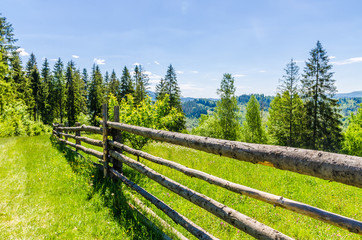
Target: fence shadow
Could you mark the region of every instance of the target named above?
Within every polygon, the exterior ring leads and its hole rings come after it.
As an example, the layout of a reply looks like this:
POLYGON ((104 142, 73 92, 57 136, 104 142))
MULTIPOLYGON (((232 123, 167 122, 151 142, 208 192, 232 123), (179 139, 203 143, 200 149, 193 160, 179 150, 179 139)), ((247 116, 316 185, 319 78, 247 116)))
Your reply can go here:
MULTIPOLYGON (((102 196, 103 206, 108 208, 111 210, 114 220, 125 229, 126 229, 131 239, 164 239, 165 235, 161 230, 147 219, 132 208, 122 190, 122 182, 114 180, 110 178, 104 178, 103 172, 93 165, 90 159, 67 147, 62 143, 57 142, 55 138, 51 135, 50 139, 53 147, 62 153, 74 172, 83 176, 90 182, 92 189, 88 194, 88 200, 91 200, 95 195, 102 196)), ((131 175, 137 175, 132 170, 131 175)))

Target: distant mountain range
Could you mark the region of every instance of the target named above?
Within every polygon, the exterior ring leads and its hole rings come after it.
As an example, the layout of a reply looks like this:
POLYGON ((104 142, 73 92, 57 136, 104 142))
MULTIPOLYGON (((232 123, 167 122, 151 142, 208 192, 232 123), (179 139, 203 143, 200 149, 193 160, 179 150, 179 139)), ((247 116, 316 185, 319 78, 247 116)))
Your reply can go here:
POLYGON ((335 98, 361 98, 362 96, 362 91, 353 91, 355 92, 345 93, 337 93, 335 96, 335 98))

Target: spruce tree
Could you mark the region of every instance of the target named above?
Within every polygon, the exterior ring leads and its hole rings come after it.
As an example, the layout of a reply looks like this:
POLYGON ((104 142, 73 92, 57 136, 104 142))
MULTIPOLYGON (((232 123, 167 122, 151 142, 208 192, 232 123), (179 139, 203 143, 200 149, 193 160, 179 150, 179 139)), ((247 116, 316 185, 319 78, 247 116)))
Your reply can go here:
POLYGON ((302 124, 303 108, 303 103, 299 95, 298 82, 299 84, 299 68, 292 59, 287 65, 285 69, 286 74, 283 77, 281 85, 279 88, 279 92, 272 102, 270 106, 268 122, 269 132, 275 144, 287 146, 301 147, 302 124))
POLYGON ((93 66, 91 81, 89 88, 89 110, 91 117, 91 121, 93 125, 97 125, 98 123, 96 117, 101 117, 102 111, 102 105, 104 101, 105 103, 104 94, 104 90, 103 79, 102 75, 98 66, 93 66))
POLYGON ((230 140, 237 140, 240 130, 240 124, 238 120, 238 109, 237 102, 235 94, 234 78, 229 74, 224 74, 221 83, 221 85, 217 92, 221 99, 217 103, 215 115, 218 124, 220 128, 220 138, 230 140))
POLYGON ((246 117, 245 115, 246 120, 244 121, 243 126, 244 137, 246 142, 257 143, 266 143, 267 141, 265 131, 262 125, 260 107, 259 103, 255 97, 256 96, 252 95, 247 105, 246 110, 246 117))
POLYGON ((113 70, 111 74, 108 86, 108 94, 112 93, 117 99, 121 99, 120 94, 120 83, 118 79, 117 78, 115 71, 113 70))
POLYGON ((166 86, 164 78, 161 78, 159 84, 156 85, 156 90, 155 95, 156 93, 156 99, 158 100, 162 100, 166 95, 166 86))
POLYGON ((75 70, 75 65, 73 61, 70 61, 67 66, 66 74, 66 78, 67 100, 67 114, 69 126, 74 126, 75 124, 78 120, 79 115, 81 111, 83 101, 81 91, 81 85, 82 81, 80 77, 79 71, 75 70))
POLYGON ((34 103, 32 107, 32 114, 35 122, 36 121, 37 121, 39 117, 40 98, 42 97, 40 96, 41 90, 41 80, 39 71, 37 65, 35 55, 32 53, 27 63, 26 69, 27 71, 27 76, 29 80, 31 89, 32 89, 32 96, 34 100, 34 103))
POLYGON ((170 64, 167 70, 167 72, 164 79, 164 85, 165 93, 169 95, 169 103, 170 107, 173 107, 180 111, 182 111, 181 98, 181 92, 177 82, 177 79, 175 71, 171 64, 170 64))
POLYGON ((30 85, 30 79, 26 77, 24 72, 23 69, 21 60, 18 54, 16 52, 10 60, 10 68, 11 78, 13 81, 14 87, 17 93, 18 98, 24 102, 28 108, 28 109, 32 108, 34 100, 32 95, 32 91, 30 85))
MULTIPOLYGON (((81 90, 83 97, 87 103, 88 99, 88 88, 89 86, 87 69, 85 67, 82 72, 81 78, 83 82, 83 88, 81 90)), ((83 113, 86 114, 86 112, 83 113)))
POLYGON ((51 74, 48 62, 46 58, 42 66, 41 75, 41 88, 39 96, 40 98, 40 102, 39 109, 41 116, 42 121, 46 124, 50 124, 52 123, 54 118, 53 111, 55 105, 52 97, 51 94, 54 88, 51 74))
POLYGON ((318 41, 315 48, 312 49, 310 53, 310 57, 306 63, 302 80, 302 97, 304 101, 306 114, 305 121, 305 127, 306 131, 304 137, 305 147, 313 149, 337 152, 339 149, 342 138, 341 129, 341 124, 340 120, 341 116, 339 113, 337 100, 333 98, 336 92, 335 81, 333 78, 332 65, 329 64, 329 59, 326 52, 319 41, 318 41))
POLYGON ((134 94, 134 86, 133 81, 129 72, 129 71, 126 66, 125 66, 122 72, 122 74, 120 86, 120 93, 119 98, 117 97, 118 102, 119 102, 129 94, 134 94))
MULTIPOLYGON (((13 44, 18 40, 14 38, 14 32, 13 34, 14 28, 13 30, 12 24, 8 23, 5 17, 1 17, 1 12, 0 14, 0 51, 2 54, 1 60, 4 64, 5 65, 9 65, 9 60, 11 59, 12 55, 16 54, 15 51, 18 47, 13 44)), ((2 76, 4 76, 4 80, 8 81, 10 80, 9 76, 5 75, 2 76)))
POLYGON ((65 90, 65 84, 64 67, 63 63, 60 58, 59 58, 55 64, 53 70, 54 87, 53 94, 52 93, 53 98, 52 101, 56 103, 55 105, 55 109, 56 117, 60 119, 60 123, 63 123, 63 119, 65 115, 65 103, 66 99, 65 90))
POLYGON ((149 79, 147 75, 145 74, 143 69, 141 65, 136 65, 134 71, 135 93, 134 91, 135 104, 137 105, 145 99, 147 95, 147 88, 149 79))

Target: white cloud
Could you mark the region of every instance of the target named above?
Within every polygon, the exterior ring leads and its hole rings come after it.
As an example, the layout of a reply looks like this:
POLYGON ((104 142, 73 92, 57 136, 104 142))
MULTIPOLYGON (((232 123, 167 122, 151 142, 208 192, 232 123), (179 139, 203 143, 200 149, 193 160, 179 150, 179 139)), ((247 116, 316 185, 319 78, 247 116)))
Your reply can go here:
POLYGON ((233 77, 237 78, 244 77, 247 75, 241 74, 234 74, 233 77))
POLYGON ((335 59, 337 57, 335 56, 331 56, 327 58, 331 59, 335 59))
POLYGON ((79 57, 80 56, 74 55, 72 55, 73 58, 78 59, 79 57))
POLYGON ((362 57, 353 57, 355 58, 350 58, 345 60, 333 62, 330 62, 335 65, 345 65, 355 63, 362 62, 362 57))
POLYGON ((155 64, 159 65, 161 64, 157 61, 154 61, 155 64))
POLYGON ((136 66, 140 66, 141 64, 137 62, 136 62, 132 65, 136 66))
POLYGON ((19 48, 15 51, 18 52, 20 56, 29 56, 29 53, 26 52, 24 48, 19 48))
POLYGON ((53 59, 49 59, 49 61, 54 61, 54 62, 58 60, 59 59, 54 58, 53 59))
POLYGON ((265 70, 261 70, 258 72, 262 73, 267 72, 265 70))
POLYGON ((105 60, 103 59, 94 58, 94 60, 93 60, 95 64, 102 65, 106 64, 105 63, 105 60))
POLYGON ((183 74, 185 72, 183 71, 176 71, 177 74, 183 74))
POLYGON ((197 74, 200 72, 198 71, 195 70, 191 71, 192 73, 197 74))

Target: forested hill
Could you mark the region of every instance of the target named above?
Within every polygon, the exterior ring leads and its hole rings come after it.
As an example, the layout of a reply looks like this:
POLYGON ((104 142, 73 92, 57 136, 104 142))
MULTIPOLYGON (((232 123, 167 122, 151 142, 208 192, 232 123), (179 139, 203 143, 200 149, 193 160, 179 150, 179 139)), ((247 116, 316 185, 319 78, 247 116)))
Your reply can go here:
MULTIPOLYGON (((182 99, 182 108, 187 118, 199 118, 203 114, 207 114, 214 111, 216 106, 218 99, 204 98, 192 98, 188 97, 182 99)), ((340 97, 345 95, 348 96, 355 96, 357 92, 352 92, 354 93, 341 94, 337 96, 341 111, 342 116, 347 117, 352 113, 350 112, 356 112, 359 106, 362 102, 362 97, 340 97)), ((274 96, 266 96, 263 94, 254 94, 259 103, 262 110, 268 111, 271 102, 274 98, 274 96)), ((246 105, 251 98, 252 94, 244 94, 237 97, 238 106, 242 105, 246 105)))

